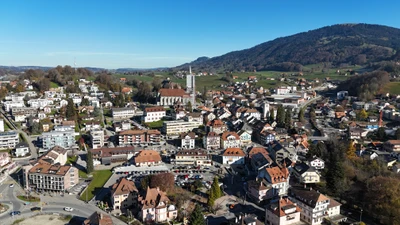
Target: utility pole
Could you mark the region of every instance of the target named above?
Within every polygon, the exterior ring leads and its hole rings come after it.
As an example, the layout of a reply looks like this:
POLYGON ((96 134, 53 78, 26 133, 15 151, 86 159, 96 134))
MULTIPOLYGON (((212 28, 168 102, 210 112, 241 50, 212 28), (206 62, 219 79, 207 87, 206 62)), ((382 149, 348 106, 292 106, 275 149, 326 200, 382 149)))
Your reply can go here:
POLYGON ((361 209, 360 214, 360 224, 362 221, 362 214, 363 210, 361 208, 360 211, 361 209))

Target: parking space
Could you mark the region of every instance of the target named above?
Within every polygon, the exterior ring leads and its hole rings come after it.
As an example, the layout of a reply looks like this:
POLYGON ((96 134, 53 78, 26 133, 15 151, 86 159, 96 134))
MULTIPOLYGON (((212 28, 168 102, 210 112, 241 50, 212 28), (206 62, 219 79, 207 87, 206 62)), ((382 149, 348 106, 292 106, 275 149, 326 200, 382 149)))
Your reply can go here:
POLYGON ((70 195, 79 195, 87 186, 90 182, 89 180, 84 180, 86 181, 83 181, 79 183, 73 187, 69 190, 68 191, 70 195))

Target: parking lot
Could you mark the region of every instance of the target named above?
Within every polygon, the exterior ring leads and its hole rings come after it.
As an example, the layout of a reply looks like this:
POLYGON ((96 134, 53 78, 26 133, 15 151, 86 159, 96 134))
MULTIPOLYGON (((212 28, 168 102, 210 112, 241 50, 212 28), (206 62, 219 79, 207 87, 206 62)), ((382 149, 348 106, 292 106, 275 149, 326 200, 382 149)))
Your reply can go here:
POLYGON ((73 187, 69 190, 68 191, 70 195, 79 195, 87 186, 90 182, 88 180, 84 180, 86 181, 83 181, 79 183, 73 187))

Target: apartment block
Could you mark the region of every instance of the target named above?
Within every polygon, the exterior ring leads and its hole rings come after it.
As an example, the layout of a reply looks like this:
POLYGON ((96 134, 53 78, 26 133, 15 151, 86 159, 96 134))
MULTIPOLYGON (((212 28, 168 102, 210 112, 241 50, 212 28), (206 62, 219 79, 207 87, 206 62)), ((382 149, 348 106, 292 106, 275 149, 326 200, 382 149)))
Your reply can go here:
POLYGON ((43 148, 44 150, 48 150, 56 146, 59 146, 68 149, 74 148, 76 146, 75 141, 75 131, 69 127, 70 128, 64 127, 56 127, 54 131, 46 132, 42 133, 42 138, 43 148))
POLYGON ((143 120, 145 123, 157 121, 161 120, 162 118, 166 116, 166 111, 164 107, 159 106, 157 107, 149 107, 145 108, 143 118, 143 120))
POLYGON ((16 147, 16 146, 19 142, 19 136, 17 132, 13 131, 9 131, 7 132, 1 132, 0 135, 0 149, 12 149, 16 147))
POLYGON ((127 130, 119 132, 118 137, 118 144, 121 146, 127 146, 143 144, 148 144, 152 145, 159 144, 160 142, 160 137, 161 135, 160 131, 156 130, 127 130))
POLYGON ((134 205, 137 205, 138 190, 135 185, 134 181, 130 181, 125 178, 121 178, 120 180, 115 183, 112 187, 111 194, 111 200, 113 205, 113 209, 115 210, 119 210, 123 211, 128 208, 134 205))
POLYGON ((112 115, 113 119, 125 119, 130 118, 135 116, 135 109, 133 108, 112 108, 112 115))
POLYGON ((212 161, 209 156, 205 150, 181 150, 175 154, 175 164, 177 165, 181 165, 200 166, 210 166, 212 161))
POLYGON ((164 121, 162 129, 162 132, 166 134, 167 135, 178 135, 181 133, 185 132, 189 132, 196 128, 200 128, 198 127, 204 124, 203 123, 198 121, 189 121, 179 120, 177 121, 164 121))
POLYGON ((101 129, 92 129, 90 132, 90 139, 92 144, 92 148, 95 149, 100 148, 104 146, 104 131, 101 129))

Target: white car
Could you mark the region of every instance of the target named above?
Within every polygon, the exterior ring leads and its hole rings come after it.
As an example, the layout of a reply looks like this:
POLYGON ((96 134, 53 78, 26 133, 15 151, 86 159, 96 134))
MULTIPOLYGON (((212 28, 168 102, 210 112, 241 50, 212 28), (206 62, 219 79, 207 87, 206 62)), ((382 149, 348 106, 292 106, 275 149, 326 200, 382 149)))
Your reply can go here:
POLYGON ((9 187, 12 188, 14 187, 14 184, 10 184, 9 187))
POLYGON ((73 208, 69 207, 65 207, 64 210, 68 212, 72 212, 73 210, 73 208))

